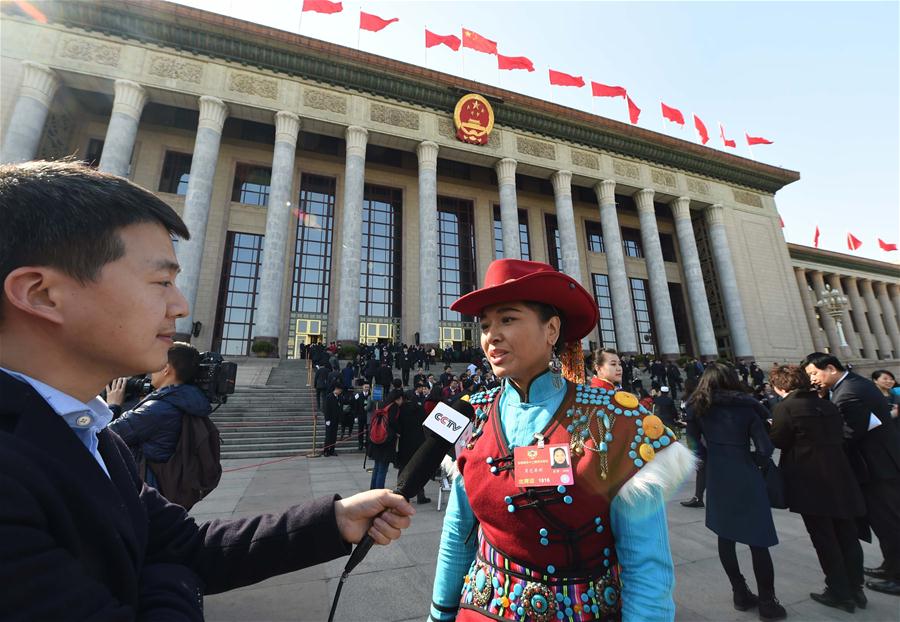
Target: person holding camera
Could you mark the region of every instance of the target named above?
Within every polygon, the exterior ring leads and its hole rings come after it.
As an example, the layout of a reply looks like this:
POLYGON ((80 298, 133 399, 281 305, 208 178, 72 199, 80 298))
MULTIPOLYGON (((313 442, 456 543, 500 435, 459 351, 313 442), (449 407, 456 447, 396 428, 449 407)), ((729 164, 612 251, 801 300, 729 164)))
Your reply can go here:
MULTIPOLYGON (((200 354, 195 347, 187 343, 176 342, 168 349, 166 365, 160 370, 151 374, 150 381, 154 390, 136 405, 109 424, 109 429, 119 435, 131 451, 136 463, 147 462, 167 463, 175 450, 182 428, 183 415, 207 417, 211 414, 210 402, 201 389, 192 384, 199 370, 200 354)), ((124 399, 126 378, 120 378, 107 386, 107 404, 113 412, 120 407, 124 399)), ((159 487, 152 470, 147 466, 141 476, 150 486, 159 487)))
POLYGON ((180 269, 172 238, 190 239, 186 224, 168 204, 131 182, 75 162, 31 162, 0 167, 0 344, 0 575, 11 588, 0 590, 0 620, 131 620, 202 621, 203 595, 219 593, 344 556, 368 533, 379 545, 397 539, 416 511, 404 498, 383 488, 343 498, 334 494, 297 504, 277 513, 200 523, 141 480, 127 444, 107 426, 113 414, 98 394, 111 379, 163 368, 176 331, 176 319, 189 316, 189 305, 174 281, 180 269))

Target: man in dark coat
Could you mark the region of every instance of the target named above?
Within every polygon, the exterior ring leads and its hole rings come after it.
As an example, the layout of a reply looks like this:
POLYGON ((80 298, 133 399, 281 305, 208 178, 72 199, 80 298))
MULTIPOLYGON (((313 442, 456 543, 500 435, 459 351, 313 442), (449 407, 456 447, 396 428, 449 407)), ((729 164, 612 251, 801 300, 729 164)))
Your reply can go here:
MULTIPOLYGON (((399 411, 398 429, 399 439, 396 464, 398 471, 402 470, 425 440, 423 424, 426 416, 423 404, 427 393, 421 396, 421 386, 417 391, 416 397, 423 401, 405 399, 399 411)), ((418 504, 426 504, 432 501, 425 496, 424 487, 416 495, 418 504)))
POLYGON ((653 397, 653 405, 654 403, 653 413, 657 415, 667 427, 674 429, 680 426, 677 421, 677 410, 674 401, 670 395, 670 390, 668 386, 664 386, 659 389, 659 393, 653 397))
POLYGON ((182 507, 169 503, 156 489, 141 482, 132 457, 123 441, 105 426, 113 417, 106 403, 97 396, 110 379, 162 369, 176 329, 176 319, 188 317, 188 303, 174 283, 179 268, 171 237, 189 238, 188 229, 174 210, 155 196, 124 179, 99 172, 79 163, 34 162, 0 167, 0 377, 0 576, 7 586, 0 592, 0 620, 202 620, 202 596, 250 584, 347 554, 368 531, 382 545, 399 536, 415 509, 385 489, 344 498, 331 496, 275 514, 197 524, 182 507))
POLYGON ((859 485, 843 450, 843 419, 835 404, 821 398, 812 390, 806 373, 796 365, 775 367, 770 374, 773 388, 783 399, 774 406, 773 421, 770 436, 775 446, 782 450, 779 465, 783 481, 786 501, 790 511, 801 514, 825 575, 827 589, 821 594, 811 593, 812 600, 853 613, 857 606, 865 607, 867 602, 863 589, 863 555, 857 534, 856 520, 865 514, 865 505, 859 485))
POLYGON ((343 391, 342 383, 338 383, 333 386, 332 391, 326 398, 324 406, 325 432, 323 448, 323 456, 337 456, 336 448, 338 429, 343 419, 343 401, 342 397, 343 391))
POLYGON ((670 391, 670 395, 673 400, 678 400, 678 393, 681 389, 683 384, 681 373, 675 363, 670 361, 666 365, 666 378, 670 391))
POLYGON ((841 412, 845 426, 846 447, 852 468, 860 484, 866 502, 868 523, 878 538, 884 558, 883 564, 877 568, 866 568, 864 573, 878 580, 866 582, 866 586, 873 590, 900 596, 900 431, 890 418, 890 406, 878 388, 871 381, 845 369, 837 357, 823 353, 813 353, 806 357, 802 365, 816 387, 828 390, 831 400, 841 412))
POLYGON ((317 367, 314 377, 314 385, 316 393, 316 405, 318 412, 323 412, 324 402, 328 392, 329 384, 329 375, 332 371, 329 363, 326 362, 317 367))
POLYGON ((386 360, 382 359, 382 364, 375 373, 374 384, 382 386, 383 394, 385 397, 392 388, 393 378, 392 370, 386 360))

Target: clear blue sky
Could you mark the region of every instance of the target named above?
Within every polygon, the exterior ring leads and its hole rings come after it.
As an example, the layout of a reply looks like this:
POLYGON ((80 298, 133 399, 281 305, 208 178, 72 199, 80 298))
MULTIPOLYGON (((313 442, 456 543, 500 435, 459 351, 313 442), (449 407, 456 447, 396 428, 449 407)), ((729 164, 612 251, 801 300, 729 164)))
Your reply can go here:
POLYGON ((548 67, 603 83, 624 86, 642 111, 639 126, 696 141, 689 114, 696 113, 710 129, 710 146, 721 149, 716 122, 724 123, 729 138, 737 140, 736 154, 751 158, 743 139, 744 131, 775 140, 773 145, 753 147, 753 159, 801 172, 801 179, 775 195, 788 241, 810 245, 816 224, 821 228, 820 247, 845 253, 848 230, 864 242, 855 255, 899 262, 900 252, 886 253, 878 248, 876 237, 900 244, 900 2, 500 2, 395 2, 378 0, 344 1, 342 14, 301 13, 302 0, 178 0, 189 5, 379 54, 625 121, 628 117, 622 99, 592 99, 589 88, 548 87, 548 67), (530 57, 537 70, 497 72, 495 58, 469 50, 455 53, 441 46, 424 51, 424 27, 440 34, 457 34, 463 26, 498 42, 500 54, 530 57), (359 9, 387 18, 397 17, 401 20, 378 33, 358 32, 359 9), (661 119, 659 101, 681 109, 687 122, 685 131, 661 119))

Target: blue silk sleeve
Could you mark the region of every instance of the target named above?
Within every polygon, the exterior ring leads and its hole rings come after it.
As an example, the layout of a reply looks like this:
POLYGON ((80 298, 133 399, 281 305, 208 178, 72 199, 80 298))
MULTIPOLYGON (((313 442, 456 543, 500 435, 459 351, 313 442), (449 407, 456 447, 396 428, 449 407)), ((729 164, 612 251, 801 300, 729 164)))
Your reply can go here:
POLYGON ((674 565, 671 557, 664 501, 661 491, 654 486, 651 495, 642 495, 633 503, 626 503, 616 496, 611 505, 611 519, 616 549, 621 569, 622 593, 622 622, 673 622, 675 615, 674 590, 675 580, 674 565))
POLYGON ((441 622, 449 622, 455 619, 462 589, 463 581, 475 557, 476 549, 476 539, 474 535, 466 542, 475 524, 475 519, 464 488, 462 476, 458 476, 453 481, 447 505, 437 560, 436 573, 434 583, 430 619, 441 622))

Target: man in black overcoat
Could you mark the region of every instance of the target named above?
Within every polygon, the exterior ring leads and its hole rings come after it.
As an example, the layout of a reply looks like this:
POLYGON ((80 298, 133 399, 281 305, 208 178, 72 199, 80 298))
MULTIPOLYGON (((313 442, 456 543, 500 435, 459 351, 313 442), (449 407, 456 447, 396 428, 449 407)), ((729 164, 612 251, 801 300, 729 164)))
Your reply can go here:
POLYGON ((877 568, 866 568, 864 573, 878 580, 866 582, 866 586, 877 591, 900 596, 900 432, 891 420, 889 404, 873 382, 845 369, 836 356, 823 353, 813 353, 806 357, 802 365, 813 383, 821 389, 827 389, 831 400, 841 412, 845 426, 846 447, 851 465, 860 484, 866 503, 868 523, 878 538, 884 558, 883 564, 877 568))
POLYGON ((282 513, 199 524, 139 478, 134 460, 123 441, 106 427, 112 414, 98 394, 111 379, 162 369, 176 333, 176 319, 188 316, 188 303, 174 283, 179 267, 171 237, 189 238, 189 232, 178 214, 160 199, 123 178, 101 173, 80 163, 36 162, 0 166, 0 377, 0 577, 0 620, 202 620, 203 593, 218 593, 345 555, 367 532, 381 545, 399 536, 414 510, 406 501, 384 489, 342 499, 336 495, 292 507, 282 513))

